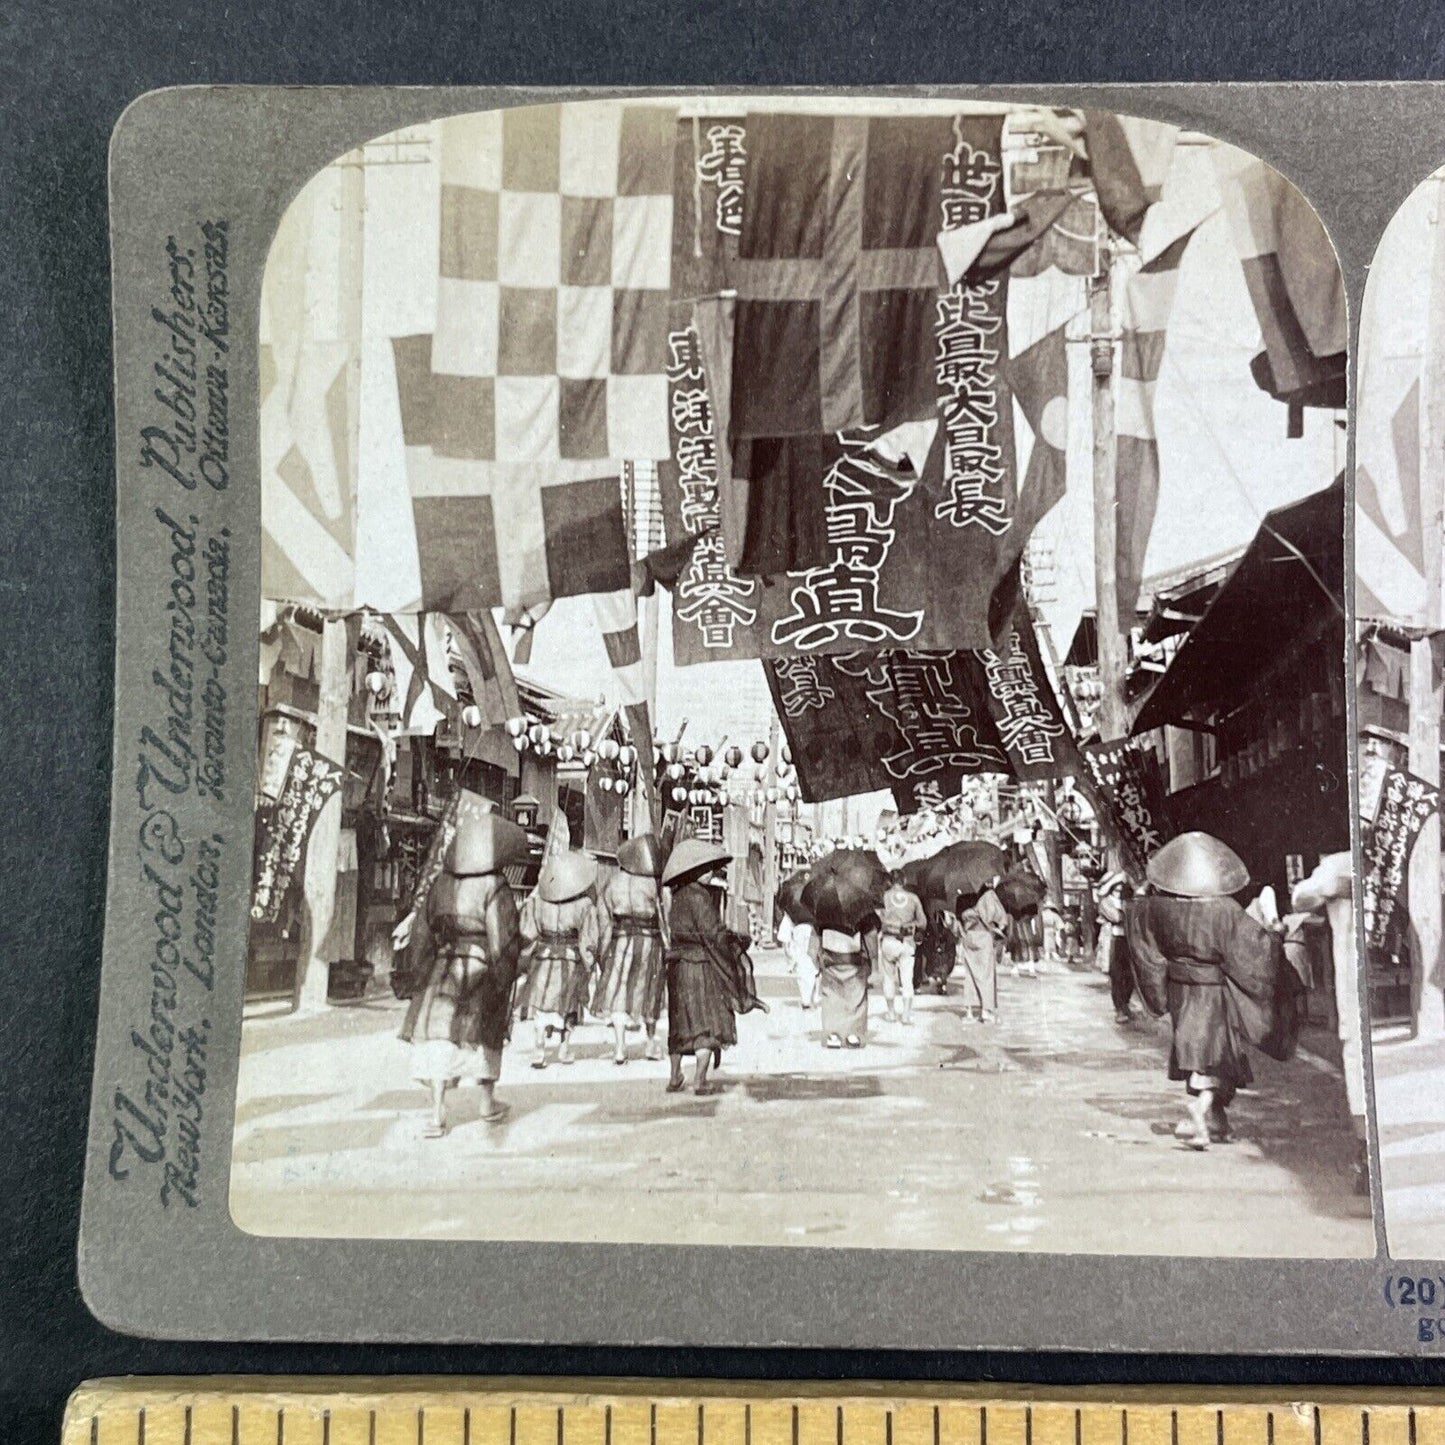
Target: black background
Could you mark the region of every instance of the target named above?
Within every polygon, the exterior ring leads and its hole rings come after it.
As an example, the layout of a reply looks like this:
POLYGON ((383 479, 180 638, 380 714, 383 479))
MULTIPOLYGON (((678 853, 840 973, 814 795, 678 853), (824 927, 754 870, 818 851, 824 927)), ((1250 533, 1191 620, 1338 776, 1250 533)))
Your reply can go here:
POLYGON ((208 1372, 566 1374, 804 1378, 992 1379, 1062 1383, 1129 1381, 1304 1384, 1445 1382, 1445 1365, 1400 1361, 583 1349, 199 1345, 132 1340, 110 1333, 89 1317, 76 1288, 75 1247, 100 954, 111 730, 114 493, 105 163, 109 132, 126 103, 148 89, 173 84, 836 83, 1445 78, 1445 3, 1292 3, 1288 0, 1077 0, 1073 3, 765 0, 755 6, 721 0, 516 0, 472 5, 180 0, 134 5, 0 0, 0 1335, 0 1442, 56 1442, 65 1397, 80 1380, 100 1375, 208 1372))

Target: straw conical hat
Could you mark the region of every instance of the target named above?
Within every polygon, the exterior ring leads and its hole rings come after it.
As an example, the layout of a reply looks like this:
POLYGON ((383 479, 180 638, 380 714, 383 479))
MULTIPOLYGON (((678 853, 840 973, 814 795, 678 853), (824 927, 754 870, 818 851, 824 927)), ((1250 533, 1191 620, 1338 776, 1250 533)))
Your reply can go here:
POLYGON ((544 902, 559 904, 580 897, 592 887, 597 875, 597 863, 590 855, 575 851, 556 854, 546 862, 540 877, 537 892, 544 902))
POLYGON ((623 843, 618 852, 618 864, 623 871, 636 876, 657 878, 661 870, 662 854, 660 842, 655 834, 648 832, 634 837, 623 843))
POLYGON ((497 814, 480 814, 466 810, 459 816, 456 833, 448 853, 447 864, 449 871, 459 875, 475 875, 496 872, 510 865, 525 863, 529 856, 529 843, 526 833, 516 824, 497 814))
POLYGON ((690 875, 731 862, 731 855, 720 846, 695 837, 682 840, 672 851, 661 876, 665 885, 674 886, 683 881, 690 875))
POLYGON ((1147 866, 1147 877, 1155 887, 1165 892, 1188 898, 1224 897, 1238 892, 1249 885, 1250 879, 1248 869, 1236 853, 1221 841, 1204 832, 1189 832, 1176 837, 1154 854, 1147 866))

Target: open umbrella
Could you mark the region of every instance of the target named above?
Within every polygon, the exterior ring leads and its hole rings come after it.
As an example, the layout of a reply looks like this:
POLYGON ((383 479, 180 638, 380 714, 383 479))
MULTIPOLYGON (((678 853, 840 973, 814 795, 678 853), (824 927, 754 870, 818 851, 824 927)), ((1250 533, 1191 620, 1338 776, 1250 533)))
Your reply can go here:
POLYGON ((951 844, 923 863, 919 870, 916 888, 927 909, 938 905, 952 911, 959 895, 973 896, 979 893, 1007 871, 1007 856, 996 845, 980 840, 969 840, 951 844))
POLYGON ((861 849, 838 849, 814 863, 799 898, 819 927, 853 932, 867 916, 879 908, 890 881, 888 873, 875 853, 861 849))
POLYGON ((778 889, 776 901, 778 909, 795 924, 813 922, 812 916, 802 901, 802 891, 810 876, 810 870, 806 868, 795 871, 782 881, 778 889))
POLYGON ((996 894, 1006 910, 1016 918, 1023 917, 1033 912, 1047 895, 1046 885, 1028 867, 1016 866, 1004 875, 995 889, 996 894))

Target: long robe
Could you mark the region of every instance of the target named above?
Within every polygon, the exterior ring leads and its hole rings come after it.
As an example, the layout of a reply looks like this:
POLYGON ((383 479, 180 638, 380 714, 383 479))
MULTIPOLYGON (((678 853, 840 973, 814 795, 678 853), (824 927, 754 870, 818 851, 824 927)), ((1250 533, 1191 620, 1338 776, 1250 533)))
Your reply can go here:
POLYGON ((1298 1025, 1293 999, 1299 983, 1285 963, 1280 940, 1230 898, 1195 899, 1155 894, 1128 902, 1125 913, 1126 934, 1140 995, 1153 1014, 1169 1014, 1174 1029, 1168 1077, 1187 1080, 1191 1074, 1210 1075, 1231 1089, 1253 1080, 1246 1045, 1251 1043, 1277 1059, 1287 1059, 1293 1051, 1298 1025))
POLYGON ((463 875, 443 873, 427 895, 421 923, 425 930, 423 945, 428 962, 427 982, 410 1003, 399 1037, 413 1045, 413 1073, 421 1081, 453 1081, 466 1077, 496 1080, 509 1021, 511 997, 521 945, 518 911, 510 888, 499 874, 463 875))
POLYGON ((993 1010, 997 1009, 997 974, 999 950, 1009 929, 1010 919, 996 893, 987 888, 970 907, 958 915, 943 914, 944 923, 957 941, 956 962, 961 968, 962 999, 966 1007, 993 1010))
POLYGON ((560 1017, 568 1026, 577 1024, 587 999, 589 978, 602 940, 596 905, 590 893, 559 903, 547 902, 534 892, 522 907, 520 918, 521 934, 528 946, 524 963, 528 975, 521 1001, 521 1017, 526 1018, 543 1015, 560 1017))
POLYGON ((696 881, 682 884, 674 891, 668 921, 670 944, 667 953, 667 989, 670 1054, 693 1054, 700 1048, 729 1046, 737 1042, 735 1015, 759 1006, 747 946, 750 939, 724 927, 716 898, 710 889, 696 881))
POLYGON ((654 878, 618 871, 603 888, 598 901, 602 938, 599 973, 592 992, 590 1012, 603 1019, 625 1014, 632 1024, 655 1025, 661 1014, 665 998, 662 925, 658 884, 654 878))

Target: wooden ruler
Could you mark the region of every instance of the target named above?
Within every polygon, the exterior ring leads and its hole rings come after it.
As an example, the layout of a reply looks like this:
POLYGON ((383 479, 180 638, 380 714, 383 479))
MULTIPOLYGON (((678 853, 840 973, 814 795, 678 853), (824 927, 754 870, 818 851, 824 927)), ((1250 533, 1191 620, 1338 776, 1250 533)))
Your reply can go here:
POLYGON ((63 1445, 1445 1445, 1445 1392, 1319 1391, 1292 1400, 1282 1392, 1150 1388, 1067 1391, 965 1386, 623 1381, 425 1380, 329 1380, 218 1378, 101 1381, 81 1387, 69 1401, 63 1445))

